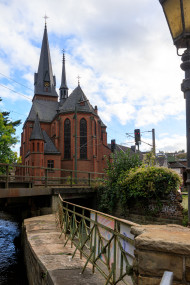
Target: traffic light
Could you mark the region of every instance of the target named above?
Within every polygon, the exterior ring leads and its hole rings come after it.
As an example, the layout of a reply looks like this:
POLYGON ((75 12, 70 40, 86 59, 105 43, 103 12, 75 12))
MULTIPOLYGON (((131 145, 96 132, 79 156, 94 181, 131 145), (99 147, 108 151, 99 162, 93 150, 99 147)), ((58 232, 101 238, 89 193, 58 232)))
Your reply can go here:
POLYGON ((135 144, 138 145, 139 145, 140 140, 141 142, 140 129, 136 129, 134 130, 135 140, 135 144))
POLYGON ((111 142, 111 152, 115 152, 114 151, 116 147, 115 143, 115 139, 112 139, 111 142))

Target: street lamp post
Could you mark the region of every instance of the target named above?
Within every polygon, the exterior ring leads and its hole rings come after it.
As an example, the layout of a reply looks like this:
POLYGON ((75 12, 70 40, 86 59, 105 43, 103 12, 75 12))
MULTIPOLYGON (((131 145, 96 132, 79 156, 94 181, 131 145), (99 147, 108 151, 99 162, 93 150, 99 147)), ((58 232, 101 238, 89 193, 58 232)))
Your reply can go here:
POLYGON ((75 122, 75 183, 77 183, 77 103, 75 106, 75 116, 74 114, 75 122))
POLYGON ((184 48, 186 49, 182 55, 182 61, 181 68, 185 73, 185 78, 182 83, 181 89, 184 93, 184 97, 186 100, 186 126, 187 148, 187 179, 186 184, 187 182, 188 196, 188 222, 190 226, 190 0, 159 0, 164 12, 170 31, 174 44, 177 49, 177 53, 179 56, 179 49, 184 48))

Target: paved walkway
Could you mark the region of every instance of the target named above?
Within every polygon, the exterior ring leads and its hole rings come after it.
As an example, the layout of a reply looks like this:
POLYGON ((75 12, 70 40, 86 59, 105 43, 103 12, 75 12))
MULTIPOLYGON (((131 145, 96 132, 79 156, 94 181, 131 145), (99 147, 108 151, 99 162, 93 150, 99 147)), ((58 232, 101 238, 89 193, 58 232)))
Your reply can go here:
POLYGON ((64 236, 63 234, 60 240, 60 231, 56 227, 55 219, 55 215, 46 215, 44 216, 39 216, 24 220, 24 224, 26 228, 26 232, 29 244, 32 249, 35 253, 39 261, 43 266, 50 277, 54 285, 79 285, 83 284, 88 285, 101 285, 105 283, 105 279, 98 273, 92 274, 91 265, 88 266, 83 274, 81 274, 83 267, 85 263, 85 259, 80 259, 78 251, 75 256, 73 260, 71 257, 74 251, 75 247, 71 248, 70 243, 65 247, 63 246, 64 240, 64 236))

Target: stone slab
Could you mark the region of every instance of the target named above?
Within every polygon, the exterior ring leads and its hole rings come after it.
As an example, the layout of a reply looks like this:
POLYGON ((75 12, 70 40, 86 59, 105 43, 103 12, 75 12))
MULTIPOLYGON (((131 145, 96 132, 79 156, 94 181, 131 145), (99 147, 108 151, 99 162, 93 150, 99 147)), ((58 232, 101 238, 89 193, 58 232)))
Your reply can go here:
POLYGON ((158 276, 162 277, 164 271, 170 271, 174 273, 174 279, 180 281, 183 279, 183 258, 182 256, 172 255, 165 253, 157 252, 142 251, 138 252, 139 273, 141 275, 160 277, 158 276))
POLYGON ((136 226, 132 227, 132 228, 131 232, 136 236, 135 243, 136 248, 141 249, 147 249, 157 251, 167 252, 172 253, 184 255, 190 255, 190 229, 179 225, 175 225, 171 224, 173 225, 154 225, 136 226))

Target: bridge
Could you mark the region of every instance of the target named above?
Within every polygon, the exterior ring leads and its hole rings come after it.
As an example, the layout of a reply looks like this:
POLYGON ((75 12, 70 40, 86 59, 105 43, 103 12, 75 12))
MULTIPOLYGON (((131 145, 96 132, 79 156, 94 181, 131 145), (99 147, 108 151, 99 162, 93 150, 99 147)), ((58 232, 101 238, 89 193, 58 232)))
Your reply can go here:
MULTIPOLYGON (((152 250, 157 260, 157 247, 149 250, 149 246, 146 247, 147 240, 142 249, 135 241, 135 236, 140 234, 137 228, 137 234, 130 230, 135 224, 129 221, 120 219, 67 201, 68 200, 87 197, 92 197, 95 191, 92 186, 96 185, 96 183, 105 179, 105 173, 98 173, 59 169, 53 169, 30 166, 16 165, 0 164, 0 200, 6 198, 17 198, 47 196, 53 199, 51 210, 57 213, 56 218, 57 226, 60 230, 60 238, 64 237, 63 247, 70 245, 73 249, 71 256, 73 260, 79 251, 80 258, 86 258, 80 273, 84 273, 91 263, 92 273, 97 272, 103 277, 105 285, 110 284, 127 284, 129 285, 134 284, 134 264, 140 258, 135 259, 135 250, 141 259, 143 254, 152 256, 152 250), (59 177, 56 172, 61 173, 59 177)), ((172 280, 175 273, 165 272, 160 284, 164 285, 168 285, 172 284, 172 280)), ((170 242, 171 237, 170 233, 166 233, 169 238, 168 242, 164 236, 163 249, 158 249, 158 255, 160 255, 160 250, 164 252, 166 247, 164 243, 170 242)), ((171 268, 170 263, 170 258, 174 259, 177 252, 174 252, 174 257, 172 257, 173 252, 169 253, 168 264, 165 269, 171 268)), ((187 234, 189 241, 189 232, 178 235, 183 237, 187 234)), ((189 253, 186 249, 188 255, 187 260, 190 260, 189 253)), ((182 269, 188 270, 188 265, 182 269)), ((148 241, 152 239, 152 232, 148 241)), ((183 256, 184 264, 186 264, 186 260, 183 256)), ((154 243, 157 244, 157 235, 154 243)), ((42 278, 46 278, 45 272, 42 278)), ((44 225, 42 230, 44 234, 44 225)), ((179 245, 176 250, 179 251, 179 245)), ((157 264, 157 261, 152 264, 157 264)), ((60 248, 60 241, 58 243, 60 248)), ((183 241, 181 243, 183 248, 183 241)))
POLYGON ((91 187, 96 184, 98 180, 104 179, 106 173, 100 173, 81 171, 69 170, 63 169, 49 168, 34 166, 27 166, 16 164, 6 164, 0 163, 0 198, 28 197, 37 196, 45 196, 61 194, 66 199, 70 199, 81 198, 85 196, 91 196, 96 191, 91 187))

